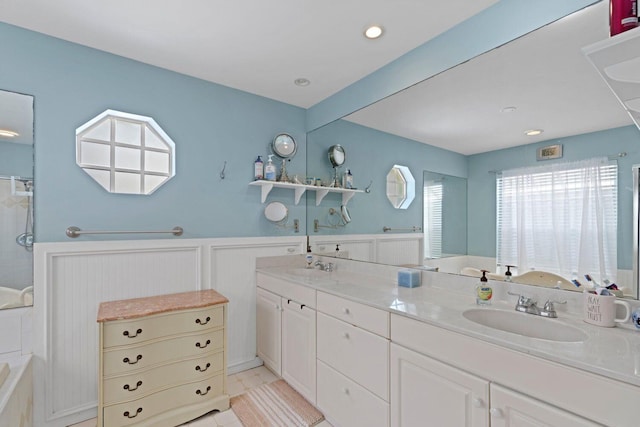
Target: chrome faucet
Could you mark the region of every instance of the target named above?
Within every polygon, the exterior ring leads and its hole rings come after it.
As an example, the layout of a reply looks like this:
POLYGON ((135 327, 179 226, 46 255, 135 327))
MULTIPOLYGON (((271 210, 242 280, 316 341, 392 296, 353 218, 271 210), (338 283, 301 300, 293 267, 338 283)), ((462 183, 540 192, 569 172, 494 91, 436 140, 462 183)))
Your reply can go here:
POLYGON ((521 295, 508 292, 508 294, 518 296, 518 300, 515 307, 515 310, 523 313, 532 314, 544 317, 553 318, 558 318, 557 314, 554 304, 566 304, 568 301, 561 301, 547 300, 543 307, 544 308, 539 308, 536 301, 531 298, 521 295))
POLYGON ((334 264, 330 262, 326 263, 322 263, 321 261, 316 261, 314 265, 315 267, 319 267, 319 269, 328 272, 332 272, 333 270, 334 264))

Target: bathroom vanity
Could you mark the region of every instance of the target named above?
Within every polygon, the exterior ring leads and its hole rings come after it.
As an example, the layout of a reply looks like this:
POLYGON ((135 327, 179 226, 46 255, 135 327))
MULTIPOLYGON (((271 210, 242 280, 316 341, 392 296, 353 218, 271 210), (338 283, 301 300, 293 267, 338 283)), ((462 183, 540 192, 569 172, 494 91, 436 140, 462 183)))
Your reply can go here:
MULTIPOLYGON (((335 271, 305 270, 302 263, 288 265, 257 264, 258 300, 258 354, 273 371, 279 373, 322 411, 328 420, 338 426, 379 426, 408 427, 430 425, 505 426, 543 425, 554 426, 637 426, 640 415, 640 333, 620 328, 601 328, 584 323, 575 313, 560 312, 559 319, 536 319, 531 328, 536 328, 541 320, 577 333, 570 336, 559 335, 545 339, 511 333, 479 324, 465 317, 463 313, 477 310, 472 294, 473 280, 467 286, 445 287, 439 281, 468 279, 432 272, 422 272, 423 286, 412 289, 398 287, 395 282, 396 267, 370 265, 344 260, 331 260, 338 263, 335 271), (283 303, 312 308, 308 317, 315 317, 316 332, 309 328, 301 343, 291 342, 284 319, 279 322, 270 312, 281 312, 283 303), (271 356, 280 351, 282 363, 299 349, 314 347, 315 352, 305 351, 306 389, 316 384, 317 396, 307 393, 274 367, 271 356), (303 293, 305 302, 296 300, 303 293)), ((499 301, 482 310, 505 312, 533 320, 534 316, 514 311, 516 297, 508 297, 505 291, 513 289, 506 284, 496 284, 499 301)), ((515 284, 517 292, 528 288, 515 284)), ((579 306, 571 302, 567 305, 574 309, 579 306)))
POLYGON ((189 421, 213 410, 225 410, 229 408, 229 397, 226 390, 226 314, 228 299, 213 290, 207 290, 101 303, 98 314, 100 346, 98 427, 138 426, 171 427, 189 421))

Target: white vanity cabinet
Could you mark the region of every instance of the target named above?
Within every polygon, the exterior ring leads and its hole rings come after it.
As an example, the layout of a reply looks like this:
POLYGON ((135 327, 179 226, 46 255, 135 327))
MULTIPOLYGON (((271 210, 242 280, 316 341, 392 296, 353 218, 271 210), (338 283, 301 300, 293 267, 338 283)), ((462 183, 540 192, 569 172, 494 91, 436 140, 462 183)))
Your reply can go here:
POLYGON ((270 276, 257 273, 257 355, 263 359, 266 366, 285 380, 311 403, 316 404, 316 291, 287 281, 277 279, 270 276))
POLYGON ((417 427, 426 425, 441 426, 489 427, 489 381, 475 376, 400 346, 391 344, 391 427, 417 427))
POLYGON ((358 427, 389 426, 389 316, 388 312, 322 292, 317 292, 317 350, 318 366, 317 405, 329 420, 341 426, 358 427))
POLYGON ((208 290, 102 303, 98 314, 100 343, 98 427, 171 427, 191 420, 213 410, 225 410, 229 408, 229 397, 226 391, 226 307, 227 299, 213 290, 208 290))
POLYGON ((282 312, 281 297, 273 293, 258 287, 257 290, 256 319, 257 343, 257 354, 263 361, 265 366, 280 377, 282 375, 281 366, 282 344, 282 312))
POLYGON ((391 401, 393 426, 418 427, 425 425, 466 425, 523 427, 540 426, 558 427, 581 426, 599 426, 634 427, 638 426, 640 388, 509 349, 402 316, 391 315, 391 338, 393 342, 391 364, 391 401), (411 393, 421 389, 438 400, 444 410, 432 409, 444 418, 433 424, 429 415, 427 399, 414 399, 411 393), (453 416, 464 407, 469 413, 470 424, 465 424, 456 418, 446 421, 448 412, 453 416), (489 395, 470 386, 474 384, 489 388, 489 395), (487 424, 487 409, 490 414, 490 424, 487 424), (465 393, 468 397, 466 403, 462 403, 465 393), (420 421, 420 412, 427 418, 420 421), (426 391, 434 388, 439 391, 435 392, 426 391))
MULTIPOLYGON (((546 427, 594 427, 601 426, 601 424, 597 424, 548 404, 495 384, 491 384, 491 427, 529 427, 533 426, 546 427)), ((592 404, 598 404, 596 399, 592 404)))

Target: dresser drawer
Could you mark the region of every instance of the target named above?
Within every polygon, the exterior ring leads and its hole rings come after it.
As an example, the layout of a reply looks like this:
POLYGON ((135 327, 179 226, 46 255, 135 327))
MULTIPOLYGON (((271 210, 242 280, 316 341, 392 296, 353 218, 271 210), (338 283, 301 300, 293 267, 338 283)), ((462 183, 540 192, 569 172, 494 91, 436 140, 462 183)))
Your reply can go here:
POLYGON ((207 353, 223 349, 224 343, 224 330, 217 330, 194 334, 162 340, 158 340, 134 346, 119 347, 105 350, 103 357, 103 376, 128 373, 161 364, 186 358, 203 355, 207 353))
POLYGON ((222 327, 224 323, 224 305, 176 312, 163 313, 134 319, 103 322, 103 344, 105 348, 123 345, 129 345, 162 337, 183 333, 196 332, 200 330, 222 327))
POLYGON ((317 317, 317 358, 369 390, 384 400, 389 401, 389 340, 318 312, 317 317))
POLYGON ((346 322, 360 327, 383 337, 389 338, 390 321, 388 312, 329 294, 321 292, 317 292, 317 311, 330 315, 346 322))
POLYGON ((320 410, 330 418, 336 421, 338 425, 352 427, 389 427, 389 404, 356 383, 319 361, 317 365, 318 380, 317 385, 317 404, 320 410))
POLYGON ((142 424, 150 426, 154 425, 151 418, 162 419, 162 414, 173 409, 204 402, 223 393, 224 382, 223 375, 219 375, 202 381, 187 384, 152 394, 141 399, 115 405, 105 406, 103 412, 104 426, 113 427, 120 427, 129 426, 149 420, 149 423, 142 424))
POLYGON ((219 373, 224 370, 224 352, 220 352, 201 357, 159 366, 133 374, 111 377, 103 381, 103 400, 106 405, 143 397, 171 386, 204 379, 219 373))

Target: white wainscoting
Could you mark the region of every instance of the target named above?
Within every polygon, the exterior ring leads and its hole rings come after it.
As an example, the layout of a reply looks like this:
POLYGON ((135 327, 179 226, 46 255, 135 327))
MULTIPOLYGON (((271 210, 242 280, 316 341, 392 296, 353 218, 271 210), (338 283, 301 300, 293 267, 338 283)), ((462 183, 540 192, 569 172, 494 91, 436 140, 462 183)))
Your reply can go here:
POLYGON ((310 236, 310 243, 312 247, 312 251, 330 255, 334 253, 336 244, 340 244, 340 250, 348 252, 348 259, 374 262, 393 265, 422 264, 422 249, 423 233, 395 233, 393 234, 353 235, 334 235, 310 236))
MULTIPOLYGON (((228 362, 229 373, 259 365, 256 355, 255 294, 255 257, 304 253, 306 236, 287 237, 226 238, 214 239, 173 239, 126 241, 37 243, 34 248, 33 366, 34 370, 34 427, 64 427, 96 416, 97 399, 98 331, 96 319, 99 302, 203 289, 216 289, 229 299, 228 362)), ((419 240, 421 235, 341 236, 327 236, 329 241, 345 244, 357 254, 368 255, 375 261, 380 253, 408 254, 407 242, 419 240), (395 249, 393 240, 399 240, 395 249)))

